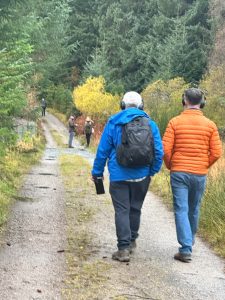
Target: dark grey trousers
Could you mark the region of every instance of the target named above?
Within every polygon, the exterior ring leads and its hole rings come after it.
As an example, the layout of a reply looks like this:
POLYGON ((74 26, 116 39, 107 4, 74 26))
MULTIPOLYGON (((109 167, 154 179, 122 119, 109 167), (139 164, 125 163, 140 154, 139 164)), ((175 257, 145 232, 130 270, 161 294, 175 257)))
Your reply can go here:
POLYGON ((150 182, 151 178, 147 176, 145 179, 139 182, 130 182, 124 181, 110 182, 110 192, 115 212, 115 220, 117 239, 118 243, 117 245, 120 250, 128 248, 130 244, 130 242, 135 240, 138 236, 138 231, 140 226, 140 222, 141 210, 150 182))
POLYGON ((89 147, 91 137, 91 133, 86 133, 86 137, 87 147, 89 147))

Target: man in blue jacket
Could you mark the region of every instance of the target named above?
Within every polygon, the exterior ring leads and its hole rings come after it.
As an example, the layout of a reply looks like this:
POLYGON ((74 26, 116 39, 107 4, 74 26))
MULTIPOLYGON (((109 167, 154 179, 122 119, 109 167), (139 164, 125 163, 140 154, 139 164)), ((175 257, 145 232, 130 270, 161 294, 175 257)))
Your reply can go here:
POLYGON ((113 259, 123 262, 129 261, 132 249, 136 247, 136 240, 138 236, 138 232, 140 225, 141 210, 152 176, 160 170, 162 164, 163 154, 163 148, 159 130, 155 122, 151 120, 149 116, 143 111, 143 101, 140 94, 133 92, 127 92, 124 96, 121 105, 122 111, 112 116, 108 121, 105 127, 98 147, 96 156, 93 167, 92 174, 93 180, 97 177, 103 177, 104 169, 108 159, 108 168, 110 176, 110 192, 115 212, 115 222, 118 245, 118 250, 112 256, 113 259), (148 123, 151 129, 154 145, 154 158, 152 164, 136 167, 125 167, 118 163, 117 159, 116 148, 121 144, 122 130, 122 126, 141 116, 148 119, 148 123))

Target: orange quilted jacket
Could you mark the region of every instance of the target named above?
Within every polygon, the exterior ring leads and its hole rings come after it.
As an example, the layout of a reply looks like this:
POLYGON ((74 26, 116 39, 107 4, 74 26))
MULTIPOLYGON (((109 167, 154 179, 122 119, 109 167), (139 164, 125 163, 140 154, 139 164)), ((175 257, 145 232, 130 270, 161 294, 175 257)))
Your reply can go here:
POLYGON ((163 137, 164 153, 164 161, 168 169, 172 172, 187 172, 197 174, 207 174, 208 169, 215 161, 219 159, 222 154, 222 147, 217 128, 215 123, 203 116, 202 111, 197 109, 187 109, 178 116, 170 120, 164 135, 163 137))

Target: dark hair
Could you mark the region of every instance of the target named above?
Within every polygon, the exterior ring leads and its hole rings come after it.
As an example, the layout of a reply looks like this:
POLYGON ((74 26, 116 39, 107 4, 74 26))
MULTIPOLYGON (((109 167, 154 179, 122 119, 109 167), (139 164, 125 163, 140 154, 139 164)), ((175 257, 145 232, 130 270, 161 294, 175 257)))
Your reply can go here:
POLYGON ((189 104, 195 105, 200 104, 203 98, 203 93, 200 89, 196 88, 190 88, 186 90, 185 89, 184 95, 186 99, 191 103, 189 104))

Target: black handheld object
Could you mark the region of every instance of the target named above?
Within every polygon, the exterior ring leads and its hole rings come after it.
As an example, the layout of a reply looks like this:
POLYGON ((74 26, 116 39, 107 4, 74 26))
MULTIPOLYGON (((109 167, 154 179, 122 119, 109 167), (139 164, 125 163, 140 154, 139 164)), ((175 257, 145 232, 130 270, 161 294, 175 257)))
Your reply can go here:
POLYGON ((94 177, 94 179, 93 177, 96 189, 96 193, 99 194, 104 194, 105 192, 103 182, 103 178, 101 177, 94 177))

